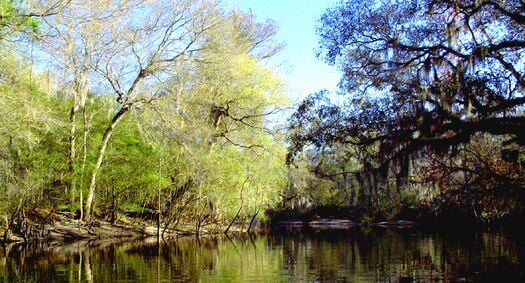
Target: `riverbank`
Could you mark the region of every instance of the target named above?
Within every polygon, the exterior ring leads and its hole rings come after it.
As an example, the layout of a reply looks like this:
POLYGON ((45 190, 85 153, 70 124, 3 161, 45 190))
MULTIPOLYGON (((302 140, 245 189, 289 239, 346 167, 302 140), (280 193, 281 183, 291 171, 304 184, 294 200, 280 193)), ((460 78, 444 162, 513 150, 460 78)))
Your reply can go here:
POLYGON ((357 207, 321 206, 315 206, 305 209, 280 209, 268 211, 268 215, 271 220, 272 225, 313 227, 314 229, 320 223, 336 223, 331 226, 338 227, 355 226, 398 227, 403 228, 415 226, 419 229, 428 230, 461 229, 495 229, 514 230, 519 228, 515 224, 525 221, 525 213, 519 211, 500 218, 495 220, 493 219, 489 220, 481 218, 476 213, 455 207, 450 206, 437 211, 427 208, 401 208, 395 213, 389 213, 367 210, 357 207))
MULTIPOLYGON (((155 237, 160 233, 161 237, 165 239, 187 236, 198 235, 200 236, 221 234, 226 230, 226 226, 217 224, 200 227, 198 232, 193 225, 181 223, 175 228, 167 228, 161 225, 160 229, 156 226, 156 222, 138 217, 119 217, 118 221, 113 223, 99 219, 95 219, 88 223, 83 222, 76 218, 74 214, 70 212, 51 212, 43 210, 35 210, 20 223, 14 223, 9 231, 0 231, 3 236, 0 241, 6 243, 22 243, 45 242, 70 243, 87 240, 87 241, 113 239, 139 239, 155 237)), ((242 231, 242 227, 231 226, 229 230, 230 233, 237 233, 242 231)))
MULTIPOLYGON (((67 213, 54 213, 46 217, 45 222, 40 219, 32 217, 25 219, 24 222, 16 225, 20 229, 12 229, 8 231, 2 231, 4 242, 74 242, 82 240, 98 240, 112 238, 137 238, 153 236, 157 235, 157 228, 153 226, 148 225, 144 222, 135 225, 121 221, 114 224, 105 221, 95 220, 88 224, 73 218, 67 213)), ((165 231, 165 236, 177 236, 177 231, 165 231)))
MULTIPOLYGON (((270 226, 288 229, 311 230, 338 230, 351 229, 355 227, 370 227, 403 229, 408 228, 416 228, 420 230, 441 230, 455 228, 467 229, 492 228, 502 228, 506 230, 516 230, 516 220, 524 218, 516 218, 496 223, 483 223, 459 213, 452 213, 436 215, 422 212, 416 212, 400 214, 394 218, 374 217, 366 214, 362 211, 349 209, 325 207, 303 212, 294 210, 268 211, 269 221, 265 223, 258 223, 256 229, 270 226)), ((147 218, 122 215, 113 223, 96 218, 90 223, 85 223, 79 220, 74 213, 66 211, 51 211, 38 209, 25 216, 23 223, 13 223, 8 233, 0 230, 1 235, 0 242, 7 243, 11 242, 18 243, 51 242, 59 244, 76 242, 85 240, 89 241, 110 239, 142 239, 150 237, 156 237, 159 232, 155 222, 151 217, 147 218)), ((197 231, 195 224, 186 224, 181 222, 174 228, 167 228, 161 225, 160 232, 162 238, 166 239, 184 236, 202 236, 223 234, 226 229, 230 235, 246 232, 247 223, 235 222, 227 229, 227 224, 212 223, 200 226, 197 231)))

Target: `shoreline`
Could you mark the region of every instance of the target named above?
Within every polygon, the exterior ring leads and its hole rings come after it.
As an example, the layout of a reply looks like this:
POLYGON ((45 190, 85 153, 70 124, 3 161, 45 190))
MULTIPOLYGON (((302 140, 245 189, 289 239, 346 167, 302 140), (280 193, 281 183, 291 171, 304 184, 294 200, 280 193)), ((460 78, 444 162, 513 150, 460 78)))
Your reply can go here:
MULTIPOLYGON (((9 244, 54 243, 59 245, 68 244, 84 241, 118 241, 123 239, 134 240, 158 237, 157 228, 152 222, 141 218, 131 217, 122 217, 115 224, 95 218, 90 224, 84 223, 74 218, 73 213, 63 212, 44 213, 41 211, 25 219, 21 229, 7 233, 0 231, 3 236, 0 240, 0 244, 9 244)), ((160 230, 161 234, 160 238, 164 240, 183 237, 204 237, 222 235, 226 234, 226 236, 253 232, 257 233, 269 228, 301 230, 348 230, 356 228, 378 228, 432 230, 437 231, 457 227, 477 229, 499 229, 511 231, 516 227, 504 225, 481 225, 477 223, 461 223, 461 227, 455 222, 442 222, 435 219, 425 219, 428 221, 416 221, 401 219, 397 219, 389 221, 371 222, 357 221, 346 218, 323 218, 314 220, 298 219, 278 219, 257 225, 251 231, 247 231, 246 226, 234 225, 225 233, 227 226, 215 223, 201 227, 198 233, 193 225, 182 223, 174 228, 168 229, 161 226, 160 230)))
MULTIPOLYGON (((17 225, 19 229, 11 229, 6 232, 5 230, 0 231, 0 244, 19 243, 25 244, 47 242, 52 243, 67 244, 87 240, 85 241, 120 239, 129 239, 131 240, 158 237, 158 227, 145 219, 124 217, 113 224, 110 222, 98 219, 93 219, 89 224, 73 218, 71 213, 57 212, 50 213, 45 217, 38 213, 29 218, 24 219, 22 225, 17 225)), ((165 239, 194 236, 203 236, 223 234, 227 226, 223 225, 212 224, 201 227, 199 232, 195 231, 193 225, 181 223, 176 228, 166 228, 161 225, 160 230, 160 238, 165 239)), ((234 227, 229 228, 229 234, 233 234, 241 232, 241 227, 234 227)))

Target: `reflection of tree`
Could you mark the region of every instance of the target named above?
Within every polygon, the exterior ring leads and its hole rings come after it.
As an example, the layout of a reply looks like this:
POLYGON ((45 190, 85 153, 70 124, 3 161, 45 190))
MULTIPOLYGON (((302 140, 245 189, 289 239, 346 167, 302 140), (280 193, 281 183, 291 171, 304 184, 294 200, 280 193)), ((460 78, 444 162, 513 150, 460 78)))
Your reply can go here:
MULTIPOLYGON (((469 276, 481 266, 487 271, 507 265, 518 266, 519 260, 518 253, 514 249, 516 244, 500 234, 475 233, 446 238, 436 235, 417 234, 416 238, 412 232, 387 231, 376 231, 358 232, 334 237, 328 233, 321 236, 313 237, 282 239, 274 239, 274 245, 280 244, 283 251, 283 263, 293 263, 293 268, 283 266, 283 272, 300 281, 311 282, 316 278, 322 282, 340 280, 350 282, 398 280, 401 276, 418 280, 427 281, 437 278, 448 278, 452 279, 464 276, 469 276), (500 257, 497 261, 494 257, 500 257)), ((486 275, 481 272, 478 276, 491 276, 489 271, 486 275)))
MULTIPOLYGON (((94 282, 93 275, 92 264, 91 259, 91 255, 88 250, 83 253, 84 255, 84 260, 83 264, 85 277, 85 281, 89 282, 90 283, 94 282)), ((111 255, 111 253, 112 249, 110 248, 109 250, 111 255)), ((113 259, 114 258, 110 256, 110 262, 112 258, 113 259)), ((82 252, 80 255, 81 255, 82 258, 82 252)), ((79 277, 79 281, 81 280, 79 277)))
POLYGON ((66 247, 0 250, 0 282, 74 281, 85 282, 124 281, 140 281, 145 282, 185 280, 207 282, 242 282, 253 281, 276 282, 311 282, 316 279, 322 282, 344 281, 349 282, 400 280, 401 276, 425 282, 437 279, 454 281, 463 278, 474 281, 492 281, 502 278, 510 280, 522 273, 525 251, 518 242, 502 234, 477 232, 453 235, 425 234, 412 231, 382 230, 357 231, 351 231, 296 235, 273 235, 269 237, 227 239, 223 238, 183 239, 173 242, 162 243, 160 249, 156 241, 144 241, 115 244, 110 243, 93 245, 78 244, 66 247))

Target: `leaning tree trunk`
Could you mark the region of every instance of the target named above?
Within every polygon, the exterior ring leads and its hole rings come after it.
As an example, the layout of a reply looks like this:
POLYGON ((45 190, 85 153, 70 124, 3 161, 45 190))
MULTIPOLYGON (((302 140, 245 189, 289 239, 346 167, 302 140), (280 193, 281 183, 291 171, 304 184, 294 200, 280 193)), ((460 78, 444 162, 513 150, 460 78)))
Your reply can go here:
POLYGON ((247 232, 250 233, 250 232, 252 228, 256 218, 258 215, 260 211, 260 207, 259 209, 258 207, 255 213, 251 218, 247 232))
POLYGON ((238 210, 234 217, 232 219, 227 227, 224 232, 224 234, 227 234, 230 229, 234 223, 235 221, 238 217, 243 207, 242 204, 241 205, 238 210))
POLYGON ((94 201, 95 192, 97 175, 100 170, 102 164, 104 159, 106 150, 115 128, 121 120, 124 114, 130 110, 130 106, 126 105, 119 110, 113 118, 110 124, 106 129, 103 136, 103 141, 98 153, 97 161, 93 170, 90 181, 89 185, 89 189, 84 212, 84 221, 88 223, 91 219, 92 209, 94 201))

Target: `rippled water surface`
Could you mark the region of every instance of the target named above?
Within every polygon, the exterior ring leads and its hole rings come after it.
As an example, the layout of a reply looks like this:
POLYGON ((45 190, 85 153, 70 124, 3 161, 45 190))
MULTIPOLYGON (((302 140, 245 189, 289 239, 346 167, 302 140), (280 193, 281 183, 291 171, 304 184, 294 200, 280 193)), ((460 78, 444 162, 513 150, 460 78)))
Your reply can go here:
POLYGON ((500 233, 480 232, 459 233, 452 231, 445 233, 423 233, 415 230, 375 229, 356 229, 345 231, 325 231, 315 232, 293 231, 277 231, 261 236, 245 236, 238 238, 210 238, 200 239, 188 238, 163 242, 159 245, 154 241, 138 241, 119 243, 93 242, 59 246, 42 245, 34 247, 7 246, 0 251, 0 282, 525 282, 525 243, 522 237, 500 233))

